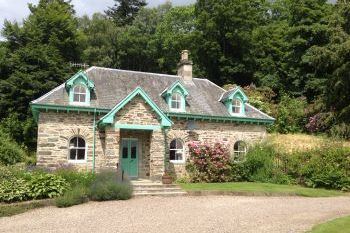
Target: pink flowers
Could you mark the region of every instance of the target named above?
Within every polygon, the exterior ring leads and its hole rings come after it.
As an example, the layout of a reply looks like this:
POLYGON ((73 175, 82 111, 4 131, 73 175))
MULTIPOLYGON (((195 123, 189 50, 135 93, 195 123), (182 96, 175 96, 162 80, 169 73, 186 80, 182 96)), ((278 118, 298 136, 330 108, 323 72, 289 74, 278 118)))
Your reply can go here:
POLYGON ((194 182, 221 182, 229 180, 230 166, 230 159, 228 150, 226 146, 221 143, 215 143, 214 145, 210 145, 207 143, 190 142, 189 147, 190 156, 187 162, 186 168, 192 178, 190 179, 194 182))

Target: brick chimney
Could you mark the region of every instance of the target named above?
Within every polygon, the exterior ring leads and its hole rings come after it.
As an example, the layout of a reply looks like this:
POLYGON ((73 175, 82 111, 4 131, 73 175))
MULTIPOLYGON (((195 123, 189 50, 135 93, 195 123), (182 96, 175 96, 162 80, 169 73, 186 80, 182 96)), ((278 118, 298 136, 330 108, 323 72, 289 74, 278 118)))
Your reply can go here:
POLYGON ((183 78, 185 82, 186 81, 192 81, 192 61, 189 60, 189 51, 187 50, 183 50, 181 53, 181 59, 179 64, 178 65, 178 70, 177 74, 183 78))

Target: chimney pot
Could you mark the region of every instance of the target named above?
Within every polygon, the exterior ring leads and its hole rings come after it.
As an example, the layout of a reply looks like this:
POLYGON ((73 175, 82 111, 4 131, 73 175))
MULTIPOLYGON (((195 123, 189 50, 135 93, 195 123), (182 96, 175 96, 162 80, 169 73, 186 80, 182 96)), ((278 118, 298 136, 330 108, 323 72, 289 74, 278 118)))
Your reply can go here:
POLYGON ((178 75, 182 77, 184 80, 185 81, 192 81, 192 61, 189 60, 189 51, 187 50, 183 50, 181 53, 181 59, 179 64, 178 65, 178 75))

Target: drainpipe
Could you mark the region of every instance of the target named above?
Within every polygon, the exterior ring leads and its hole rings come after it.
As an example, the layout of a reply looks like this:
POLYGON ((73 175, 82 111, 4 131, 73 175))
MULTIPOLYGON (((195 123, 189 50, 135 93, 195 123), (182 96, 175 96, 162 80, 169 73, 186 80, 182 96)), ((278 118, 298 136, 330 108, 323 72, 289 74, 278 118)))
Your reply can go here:
POLYGON ((95 138, 96 130, 96 107, 94 110, 94 114, 93 129, 93 152, 92 150, 93 154, 93 161, 92 172, 95 173, 95 152, 96 136, 95 138))

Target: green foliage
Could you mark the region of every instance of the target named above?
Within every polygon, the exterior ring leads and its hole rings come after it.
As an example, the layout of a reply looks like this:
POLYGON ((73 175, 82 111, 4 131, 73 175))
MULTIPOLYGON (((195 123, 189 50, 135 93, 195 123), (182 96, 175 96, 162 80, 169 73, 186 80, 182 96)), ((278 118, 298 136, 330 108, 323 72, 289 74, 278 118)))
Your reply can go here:
POLYGON ((310 160, 305 166, 304 174, 306 181, 305 181, 308 186, 314 187, 321 187, 333 189, 339 189, 343 190, 348 191, 350 190, 350 151, 348 148, 334 147, 328 148, 326 147, 319 150, 312 152, 310 160))
POLYGON ((81 185, 85 187, 89 187, 95 179, 95 174, 91 172, 80 172, 74 169, 70 168, 60 168, 62 169, 58 169, 53 173, 63 178, 69 183, 71 187, 75 187, 76 186, 81 185))
POLYGON ((146 6, 147 4, 145 0, 114 0, 115 3, 113 7, 109 7, 109 9, 105 12, 107 16, 109 16, 114 21, 116 25, 120 26, 124 26, 130 24, 131 24, 135 17, 142 7, 146 6))
POLYGON ((9 202, 22 201, 26 200, 30 198, 30 188, 26 180, 22 178, 11 178, 9 179, 5 179, 0 181, 0 202, 9 202))
POLYGON ((189 146, 189 153, 190 155, 186 162, 186 169, 189 174, 191 182, 222 182, 229 181, 231 177, 230 174, 231 169, 230 162, 230 158, 228 150, 223 144, 217 143, 213 145, 204 144, 190 143, 189 146))
POLYGON ((276 116, 276 120, 272 128, 273 131, 281 133, 292 133, 301 132, 305 123, 305 115, 304 110, 306 105, 306 101, 302 99, 294 99, 289 97, 285 95, 281 99, 281 100, 276 109, 276 113, 272 115, 276 116))
MULTIPOLYGON (((242 166, 244 177, 247 181, 267 182, 281 184, 290 184, 297 183, 316 188, 324 188, 344 190, 349 190, 350 178, 349 179, 350 167, 350 151, 348 148, 344 148, 336 144, 327 145, 319 149, 312 150, 307 152, 295 152, 292 154, 277 152, 273 146, 268 144, 259 144, 250 149, 242 166)), ((239 169, 238 172, 242 173, 239 169)))
POLYGON ((102 171, 96 175, 96 179, 92 184, 90 188, 90 196, 91 200, 97 201, 118 200, 126 200, 131 198, 132 192, 132 188, 129 182, 126 181, 122 182, 120 176, 117 175, 115 171, 111 171, 105 170, 107 171, 102 171))
POLYGON ((37 173, 33 173, 31 178, 28 184, 30 191, 29 190, 29 195, 35 199, 47 198, 51 198, 56 197, 61 195, 65 192, 64 191, 68 189, 69 185, 66 181, 66 180, 59 176, 53 174, 37 173))
POLYGON ((74 186, 71 190, 66 191, 63 195, 56 198, 55 199, 55 203, 57 207, 68 207, 84 203, 88 201, 89 191, 89 190, 86 186, 82 185, 76 185, 78 186, 74 186))
POLYGON ((341 124, 335 125, 330 129, 330 135, 334 138, 338 138, 343 139, 350 140, 350 124, 342 123, 341 124))
POLYGON ((3 133, 1 127, 0 128, 0 165, 10 165, 23 161, 26 155, 22 148, 14 141, 7 134, 3 133))

